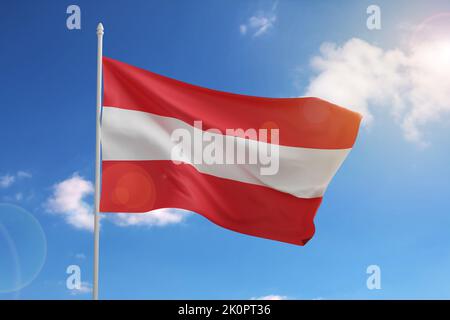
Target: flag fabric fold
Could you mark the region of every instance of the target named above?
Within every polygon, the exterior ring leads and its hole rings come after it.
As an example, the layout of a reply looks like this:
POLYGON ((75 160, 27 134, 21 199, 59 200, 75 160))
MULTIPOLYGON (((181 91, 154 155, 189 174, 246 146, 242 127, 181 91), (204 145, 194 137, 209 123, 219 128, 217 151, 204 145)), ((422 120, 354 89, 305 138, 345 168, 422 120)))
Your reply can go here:
POLYGON ((220 226, 245 234, 301 245, 305 244, 314 234, 314 217, 328 185, 353 146, 358 132, 361 115, 317 98, 264 98, 227 93, 204 88, 171 79, 109 58, 103 57, 104 89, 101 136, 102 146, 102 186, 100 204, 100 212, 120 212, 137 214, 161 208, 180 208, 198 213, 220 226))

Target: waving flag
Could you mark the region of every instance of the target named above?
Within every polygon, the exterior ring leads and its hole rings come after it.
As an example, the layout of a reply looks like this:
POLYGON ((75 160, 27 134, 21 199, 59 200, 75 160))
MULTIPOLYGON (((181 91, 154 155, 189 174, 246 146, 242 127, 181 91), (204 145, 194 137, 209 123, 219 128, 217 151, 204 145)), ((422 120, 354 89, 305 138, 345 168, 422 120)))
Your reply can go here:
POLYGON ((218 225, 241 233, 300 245, 304 245, 313 235, 315 230, 313 220, 328 184, 350 151, 355 141, 361 119, 360 115, 317 98, 265 98, 226 93, 188 84, 152 73, 109 58, 103 58, 104 88, 101 137, 102 143, 102 186, 100 204, 100 212, 142 213, 161 208, 179 208, 197 212, 218 225))

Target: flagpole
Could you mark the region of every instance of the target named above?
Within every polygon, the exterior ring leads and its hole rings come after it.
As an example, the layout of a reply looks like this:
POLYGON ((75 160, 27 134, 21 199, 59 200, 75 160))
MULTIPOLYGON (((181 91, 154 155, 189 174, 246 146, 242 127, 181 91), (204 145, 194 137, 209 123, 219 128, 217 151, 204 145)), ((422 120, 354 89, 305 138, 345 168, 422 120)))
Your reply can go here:
POLYGON ((104 29, 102 23, 99 23, 97 27, 97 37, 98 41, 97 56, 97 86, 96 109, 96 141, 95 186, 95 193, 94 200, 95 204, 94 221, 94 259, 93 282, 93 300, 98 300, 99 265, 99 237, 100 219, 99 206, 100 184, 100 121, 101 109, 102 75, 102 53, 104 29))

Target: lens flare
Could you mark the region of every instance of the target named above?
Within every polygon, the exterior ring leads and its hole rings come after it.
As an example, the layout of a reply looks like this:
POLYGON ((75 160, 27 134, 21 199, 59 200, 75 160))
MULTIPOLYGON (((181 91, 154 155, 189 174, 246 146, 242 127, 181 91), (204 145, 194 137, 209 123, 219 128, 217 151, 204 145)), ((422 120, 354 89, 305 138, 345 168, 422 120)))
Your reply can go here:
POLYGON ((413 46, 417 45, 421 43, 446 42, 450 42, 450 12, 442 12, 429 17, 424 20, 414 28, 410 38, 410 44, 413 46))
POLYGON ((9 204, 0 204, 0 255, 1 259, 0 268, 0 293, 5 293, 18 291, 30 284, 37 276, 41 270, 45 261, 46 257, 47 248, 45 235, 38 220, 31 214, 25 210, 17 206, 9 204))

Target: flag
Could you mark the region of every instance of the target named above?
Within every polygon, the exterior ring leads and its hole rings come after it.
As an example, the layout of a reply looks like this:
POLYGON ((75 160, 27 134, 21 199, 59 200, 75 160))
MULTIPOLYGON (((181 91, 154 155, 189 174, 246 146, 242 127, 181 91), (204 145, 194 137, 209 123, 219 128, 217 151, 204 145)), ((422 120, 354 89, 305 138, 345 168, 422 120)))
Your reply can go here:
POLYGON ((228 93, 204 88, 175 80, 109 58, 103 57, 104 89, 101 136, 102 146, 102 186, 100 204, 100 212, 142 213, 161 208, 178 208, 196 212, 218 225, 237 232, 299 245, 305 245, 314 234, 314 218, 328 184, 354 145, 361 118, 359 114, 314 97, 294 98, 265 98, 228 93))

